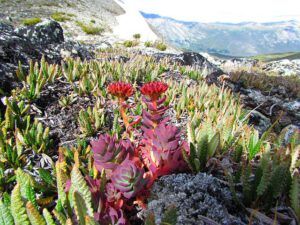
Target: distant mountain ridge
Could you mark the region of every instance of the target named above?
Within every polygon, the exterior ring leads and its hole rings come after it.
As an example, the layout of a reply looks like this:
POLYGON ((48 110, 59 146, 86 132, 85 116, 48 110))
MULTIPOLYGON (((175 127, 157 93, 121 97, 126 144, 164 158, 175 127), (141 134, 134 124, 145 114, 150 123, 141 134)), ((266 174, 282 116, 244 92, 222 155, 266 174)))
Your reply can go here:
POLYGON ((300 22, 292 20, 288 21, 272 22, 261 23, 253 22, 229 23, 223 23, 219 22, 213 23, 203 23, 192 21, 182 21, 167 17, 160 16, 160 15, 141 12, 154 31, 166 41, 175 47, 186 50, 190 50, 200 52, 206 52, 213 53, 236 56, 251 56, 259 54, 268 54, 284 52, 293 52, 300 51, 300 22))

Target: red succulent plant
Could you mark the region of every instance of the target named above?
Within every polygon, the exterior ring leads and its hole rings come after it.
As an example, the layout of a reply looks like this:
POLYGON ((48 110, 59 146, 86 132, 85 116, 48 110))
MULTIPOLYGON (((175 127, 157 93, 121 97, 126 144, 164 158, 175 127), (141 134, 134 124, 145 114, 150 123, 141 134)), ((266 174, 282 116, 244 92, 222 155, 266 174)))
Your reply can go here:
POLYGON ((113 207, 109 206, 107 206, 103 212, 99 213, 99 212, 94 215, 95 220, 100 222, 101 224, 102 225, 124 225, 128 224, 125 219, 124 214, 122 209, 117 209, 113 207))
MULTIPOLYGON (((143 109, 142 116, 142 124, 145 126, 142 128, 150 129, 154 129, 159 123, 163 121, 163 116, 168 108, 169 107, 164 106, 163 104, 166 99, 166 97, 165 96, 160 99, 156 101, 153 102, 148 100, 145 98, 143 98, 144 103, 147 105, 148 111, 144 110, 143 109)), ((168 119, 169 118, 166 118, 166 122, 168 119)))
POLYGON ((141 89, 141 93, 146 96, 150 98, 152 102, 158 100, 161 95, 168 89, 168 85, 165 83, 158 81, 152 81, 154 82, 150 82, 143 85, 141 89))
POLYGON ((116 82, 109 84, 108 89, 108 93, 112 94, 112 95, 117 97, 118 98, 123 100, 128 98, 129 97, 133 95, 134 91, 134 90, 131 84, 123 82, 116 82))
POLYGON ((141 87, 142 99, 147 106, 147 110, 144 109, 142 115, 142 132, 132 129, 138 129, 134 125, 140 122, 141 117, 127 116, 128 110, 133 106, 126 103, 127 98, 133 95, 134 91, 131 84, 120 82, 113 83, 108 86, 108 92, 118 98, 118 102, 121 115, 126 128, 126 135, 134 133, 130 131, 137 131, 141 136, 135 137, 131 134, 130 139, 118 140, 116 136, 111 136, 107 134, 100 135, 98 139, 91 141, 95 168, 99 171, 105 170, 107 179, 105 184, 97 180, 87 179, 90 190, 94 199, 93 206, 98 209, 95 214, 95 219, 105 225, 112 224, 124 225, 127 224, 123 213, 135 204, 144 205, 146 199, 149 195, 149 189, 157 177, 176 172, 184 171, 188 168, 181 152, 185 151, 189 154, 188 146, 185 141, 181 141, 179 128, 175 126, 168 124, 169 118, 164 115, 169 106, 165 106, 166 96, 162 95, 168 90, 168 85, 162 82, 148 82, 141 87), (136 140, 135 145, 132 140, 136 140), (103 185, 103 190, 99 187, 103 185))
POLYGON ((172 125, 168 125, 164 123, 160 123, 154 130, 146 130, 141 141, 140 149, 142 158, 145 165, 151 172, 153 176, 153 180, 160 176, 165 175, 179 171, 183 171, 186 170, 186 163, 183 158, 182 151, 184 148, 184 142, 180 142, 180 130, 176 127, 172 125))
POLYGON ((134 90, 131 84, 123 82, 116 82, 114 83, 109 84, 108 89, 108 93, 109 93, 117 97, 119 106, 120 113, 127 131, 130 135, 130 132, 133 126, 138 123, 141 119, 139 116, 137 117, 128 116, 126 113, 128 108, 132 108, 126 102, 127 98, 133 95, 134 91, 134 90))
POLYGON ((101 173, 102 169, 108 170, 112 170, 120 163, 125 159, 126 155, 132 155, 134 150, 133 144, 128 140, 117 140, 117 139, 116 135, 112 136, 111 136, 107 134, 103 134, 105 135, 100 135, 98 139, 91 141, 92 150, 94 154, 94 164, 98 171, 101 173))
POLYGON ((155 82, 150 82, 143 85, 141 89, 141 93, 144 95, 142 99, 145 104, 147 105, 148 111, 144 110, 142 115, 143 119, 142 122, 144 126, 144 128, 150 129, 154 129, 162 120, 164 114, 168 107, 164 106, 164 103, 166 99, 166 96, 160 96, 168 89, 168 85, 162 82, 157 81, 155 82))
POLYGON ((106 199, 109 205, 114 208, 119 209, 123 206, 123 202, 124 202, 122 198, 121 192, 118 191, 112 183, 107 183, 106 186, 106 191, 105 196, 106 194, 106 199))
POLYGON ((140 191, 144 189, 147 183, 148 179, 144 178, 145 173, 144 169, 139 167, 134 161, 129 159, 129 157, 127 157, 113 172, 111 178, 112 183, 116 189, 120 191, 125 198, 129 199, 136 196, 140 191))
POLYGON ((103 200, 104 196, 102 192, 101 191, 101 180, 97 179, 93 179, 89 176, 85 176, 85 179, 89 187, 89 189, 91 193, 92 197, 92 201, 93 207, 97 209, 103 200))

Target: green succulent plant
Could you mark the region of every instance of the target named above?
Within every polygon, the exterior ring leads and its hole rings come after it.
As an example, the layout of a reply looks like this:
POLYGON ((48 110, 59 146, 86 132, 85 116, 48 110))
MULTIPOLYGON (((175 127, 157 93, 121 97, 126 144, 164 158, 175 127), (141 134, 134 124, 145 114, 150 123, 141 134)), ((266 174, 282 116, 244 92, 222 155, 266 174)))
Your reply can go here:
POLYGON ((83 134, 87 136, 91 136, 101 129, 105 124, 105 113, 103 108, 99 108, 96 106, 92 108, 88 107, 87 110, 81 110, 79 113, 79 115, 78 120, 80 129, 82 133, 83 134))
POLYGON ((30 101, 32 101, 40 97, 41 92, 43 88, 46 84, 47 82, 52 83, 53 83, 56 78, 60 75, 60 72, 57 65, 50 65, 46 62, 44 56, 41 60, 40 65, 37 63, 34 64, 31 60, 29 67, 29 71, 28 75, 25 75, 21 65, 19 62, 19 66, 17 71, 16 74, 19 79, 23 83, 23 87, 20 91, 19 89, 20 95, 21 97, 30 101))

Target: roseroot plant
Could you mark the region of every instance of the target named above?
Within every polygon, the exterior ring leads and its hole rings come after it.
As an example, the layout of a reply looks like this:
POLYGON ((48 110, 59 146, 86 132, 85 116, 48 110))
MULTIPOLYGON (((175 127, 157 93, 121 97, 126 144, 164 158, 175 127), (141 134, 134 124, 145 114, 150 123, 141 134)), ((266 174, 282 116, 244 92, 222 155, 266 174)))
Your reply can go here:
POLYGON ((166 96, 161 97, 162 94, 168 89, 168 85, 164 83, 160 82, 149 82, 144 85, 141 89, 141 93, 143 94, 142 101, 147 105, 148 111, 147 110, 143 110, 143 115, 142 113, 143 120, 142 122, 144 127, 148 128, 149 129, 154 129, 162 120, 162 118, 164 114, 168 108, 167 107, 163 105, 166 99, 166 96))
POLYGON ((95 218, 102 224, 126 224, 125 216, 128 209, 132 208, 134 204, 138 204, 143 207, 145 199, 148 195, 149 189, 153 183, 158 177, 176 172, 188 170, 188 168, 183 156, 182 152, 189 154, 188 146, 186 142, 181 140, 181 134, 179 128, 169 123, 169 118, 164 115, 168 107, 164 105, 166 97, 162 95, 168 88, 167 84, 160 82, 150 82, 145 84, 141 87, 142 99, 148 109, 143 110, 142 117, 128 115, 128 109, 135 106, 127 103, 128 98, 134 94, 134 89, 131 84, 122 82, 118 82, 108 85, 108 92, 117 98, 121 118, 122 118, 126 134, 119 138, 115 135, 104 134, 99 136, 99 138, 91 141, 91 147, 93 152, 94 166, 97 172, 95 175, 100 174, 105 177, 105 184, 101 181, 98 188, 92 190, 99 190, 101 186, 104 193, 98 193, 98 199, 97 204, 101 205, 101 210, 97 212, 95 218), (139 135, 130 135, 134 133, 139 135))
POLYGON ((182 152, 188 151, 186 142, 180 141, 180 131, 177 127, 172 125, 168 125, 164 123, 160 123, 152 130, 148 129, 144 132, 142 140, 140 142, 140 153, 142 157, 143 162, 148 169, 151 173, 152 177, 152 181, 158 177, 164 175, 170 174, 179 171, 183 171, 187 169, 186 164, 183 158, 182 152))
POLYGON ((192 125, 188 124, 188 139, 190 147, 190 153, 189 155, 184 152, 186 151, 183 151, 183 155, 190 169, 194 172, 205 171, 210 160, 212 160, 218 152, 220 148, 220 136, 219 132, 216 132, 210 139, 208 134, 203 132, 203 133, 200 138, 196 139, 195 135, 196 137, 195 130, 190 126, 192 125))
POLYGON ((106 172, 109 170, 114 170, 118 164, 119 164, 124 160, 127 155, 132 157, 134 149, 134 148, 132 143, 128 140, 117 140, 117 139, 116 135, 112 136, 111 136, 107 134, 103 134, 105 135, 100 135, 98 139, 96 140, 91 141, 91 145, 93 150, 94 156, 94 164, 98 171, 102 172, 101 171, 105 168, 106 172))
POLYGON ((132 85, 128 83, 120 82, 114 82, 116 83, 111 83, 108 87, 108 93, 109 93, 117 98, 120 114, 121 116, 126 129, 129 132, 135 124, 136 124, 140 121, 140 117, 135 118, 126 114, 127 110, 131 107, 130 105, 126 103, 127 99, 133 95, 134 94, 134 90, 132 85))

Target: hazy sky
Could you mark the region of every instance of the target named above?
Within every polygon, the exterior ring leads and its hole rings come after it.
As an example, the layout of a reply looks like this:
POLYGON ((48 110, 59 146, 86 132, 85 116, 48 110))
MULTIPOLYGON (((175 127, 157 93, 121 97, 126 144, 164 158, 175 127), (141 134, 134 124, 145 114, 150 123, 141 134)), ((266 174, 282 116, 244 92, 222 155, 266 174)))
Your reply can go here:
POLYGON ((300 21, 300 0, 125 0, 140 10, 145 12, 158 14, 181 20, 207 22, 241 22, 248 21, 265 22, 272 21, 291 20, 291 19, 300 21))

